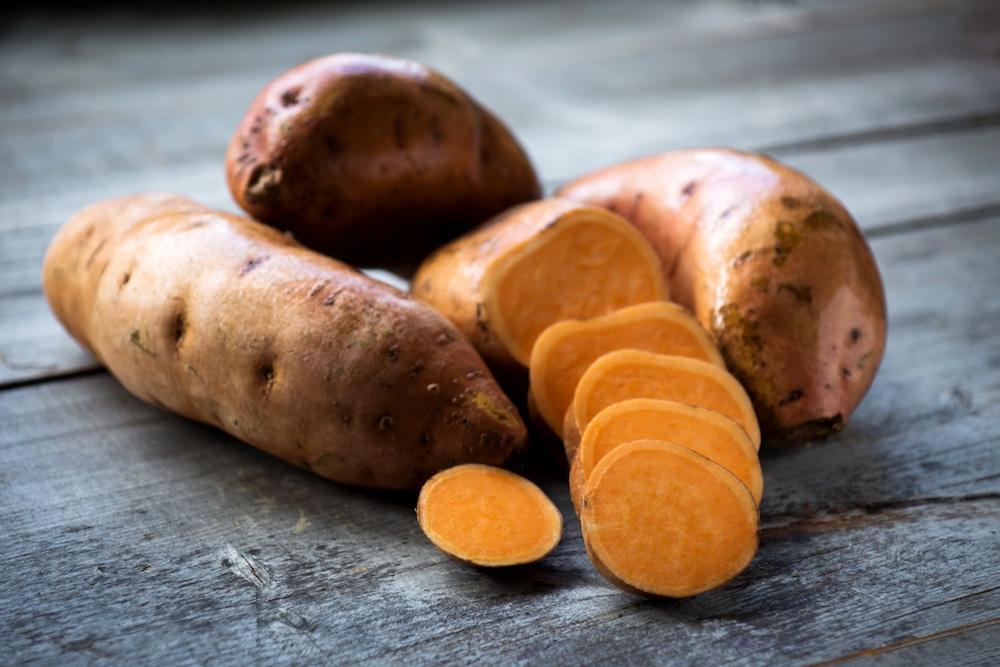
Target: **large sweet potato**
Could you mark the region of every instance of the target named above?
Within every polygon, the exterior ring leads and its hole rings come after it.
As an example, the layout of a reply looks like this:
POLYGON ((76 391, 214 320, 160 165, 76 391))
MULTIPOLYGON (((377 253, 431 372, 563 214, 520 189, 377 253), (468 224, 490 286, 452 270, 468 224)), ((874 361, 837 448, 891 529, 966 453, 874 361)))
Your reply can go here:
POLYGON ((423 304, 336 261, 313 252, 265 225, 210 209, 179 196, 151 194, 101 202, 79 212, 57 233, 44 262, 44 289, 52 309, 74 337, 91 351, 129 391, 146 401, 219 428, 263 450, 338 482, 388 489, 416 489, 435 472, 458 463, 474 462, 503 465, 526 445, 525 426, 472 347, 448 321, 423 304))
POLYGON ((438 73, 416 62, 382 56, 345 53, 320 58, 295 67, 269 83, 251 104, 231 140, 225 161, 229 186, 238 204, 253 217, 291 232, 305 244, 352 263, 398 263, 421 258, 434 247, 509 207, 541 196, 540 184, 527 156, 506 126, 462 89, 438 73))
POLYGON ((728 366, 750 393, 765 433, 790 440, 822 436, 841 429, 872 383, 884 351, 886 335, 886 306, 879 272, 864 237, 847 211, 832 195, 803 174, 764 156, 723 149, 690 149, 630 161, 589 174, 560 188, 559 195, 613 210, 630 220, 650 241, 661 258, 674 300, 692 309, 703 325, 713 334, 728 366))

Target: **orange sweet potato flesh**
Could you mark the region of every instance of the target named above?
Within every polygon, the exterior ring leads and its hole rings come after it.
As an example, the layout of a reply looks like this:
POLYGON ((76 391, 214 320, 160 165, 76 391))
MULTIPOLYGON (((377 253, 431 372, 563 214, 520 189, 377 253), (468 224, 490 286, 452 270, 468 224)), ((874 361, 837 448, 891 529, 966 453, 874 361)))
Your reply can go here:
POLYGON ((59 321, 133 394, 150 403, 219 428, 260 449, 333 480, 363 487, 414 490, 439 470, 465 461, 502 465, 515 461, 526 450, 527 434, 514 406, 504 395, 473 348, 445 318, 400 291, 370 279, 351 267, 309 250, 274 229, 245 218, 213 210, 187 198, 165 194, 148 194, 100 202, 75 214, 58 233, 49 248, 43 267, 44 292, 59 321))
POLYGON ((570 479, 571 491, 575 500, 582 494, 584 484, 602 458, 615 448, 629 442, 649 439, 669 441, 692 450, 719 464, 735 475, 750 491, 755 503, 759 504, 763 494, 763 479, 756 449, 744 429, 730 419, 714 411, 671 401, 648 399, 632 399, 611 405, 596 415, 587 426, 575 454, 570 479))
POLYGON ((513 208, 477 230, 443 247, 423 263, 412 280, 412 293, 450 319, 470 340, 499 377, 524 376, 536 338, 549 326, 561 320, 593 317, 635 304, 666 299, 667 293, 659 261, 646 240, 624 219, 602 208, 586 206, 563 199, 546 199, 513 208))
POLYGON ((427 481, 420 492, 417 508, 418 522, 430 541, 445 553, 461 561, 480 566, 491 567, 508 566, 529 563, 543 558, 558 544, 562 529, 562 518, 557 508, 537 486, 523 477, 502 469, 486 465, 466 464, 444 470, 427 481))
POLYGON ((412 265, 441 243, 454 238, 509 207, 541 196, 540 184, 527 155, 507 127, 454 82, 420 63, 381 55, 342 53, 314 59, 282 74, 268 84, 250 105, 231 139, 226 158, 227 181, 237 204, 255 218, 291 232, 304 244, 351 263, 412 265))
POLYGON ((716 411, 736 422, 745 430, 755 448, 759 448, 761 437, 759 427, 748 396, 738 381, 726 371, 711 363, 684 357, 663 355, 637 350, 619 350, 602 356, 590 366, 578 384, 572 406, 567 412, 575 422, 575 427, 584 432, 592 419, 608 406, 628 399, 647 398, 675 401, 716 411))
POLYGON ((717 342, 729 369, 747 387, 765 432, 776 441, 817 438, 842 429, 872 383, 883 355, 887 329, 884 291, 876 263, 857 224, 838 200, 807 176, 763 155, 723 149, 686 149, 631 161, 594 172, 563 186, 557 194, 612 210, 628 218, 651 242, 661 258, 674 300, 692 309, 717 342))
POLYGON ((707 333, 687 310, 673 303, 662 301, 636 305, 588 320, 569 320, 553 324, 538 337, 532 350, 529 371, 532 404, 548 425, 561 438, 565 413, 572 402, 577 383, 589 366, 604 353, 619 349, 638 349, 658 353, 696 358, 724 367, 722 359, 707 333))
POLYGON ((691 450, 669 442, 645 440, 624 444, 611 451, 600 461, 585 486, 581 515, 581 527, 587 551, 598 570, 612 582, 632 592, 681 599, 722 586, 743 571, 757 552, 759 515, 751 493, 730 471, 691 450))

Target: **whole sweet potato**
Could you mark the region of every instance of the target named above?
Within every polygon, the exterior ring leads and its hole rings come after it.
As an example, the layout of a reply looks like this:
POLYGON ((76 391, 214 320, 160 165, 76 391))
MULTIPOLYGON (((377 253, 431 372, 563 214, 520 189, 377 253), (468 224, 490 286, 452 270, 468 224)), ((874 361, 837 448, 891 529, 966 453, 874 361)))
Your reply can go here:
POLYGON ((594 172, 564 186, 558 194, 587 203, 603 206, 626 217, 648 238, 660 256, 674 300, 692 309, 716 340, 728 366, 750 393, 765 433, 793 440, 822 436, 840 430, 871 385, 884 352, 887 328, 884 292, 878 268, 859 228, 844 207, 829 193, 805 175, 762 155, 722 149, 687 149, 635 160, 594 172))
POLYGON ((398 290, 370 279, 346 265, 306 249, 272 228, 237 216, 217 212, 179 196, 150 194, 101 202, 77 213, 58 233, 44 260, 44 289, 58 320, 133 394, 153 404, 215 426, 267 452, 341 483, 388 489, 416 489, 434 473, 457 463, 473 462, 504 465, 526 445, 525 426, 472 347, 446 319, 398 290))
POLYGON ((238 204, 253 217, 290 232, 307 245, 353 263, 403 262, 418 259, 434 247, 510 206, 540 197, 540 185, 528 157, 506 127, 464 91, 439 73, 415 62, 383 56, 343 53, 320 58, 293 68, 268 84, 251 104, 233 136, 226 157, 227 182, 238 204))

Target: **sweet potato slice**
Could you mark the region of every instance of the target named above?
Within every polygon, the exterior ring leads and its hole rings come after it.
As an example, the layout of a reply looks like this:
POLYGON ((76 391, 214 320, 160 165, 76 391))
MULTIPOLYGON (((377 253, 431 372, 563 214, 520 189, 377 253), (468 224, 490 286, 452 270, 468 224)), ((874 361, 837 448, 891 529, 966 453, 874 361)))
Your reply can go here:
POLYGON ((763 480, 757 451, 745 430, 732 420, 712 410, 671 401, 648 399, 632 399, 611 405, 600 412, 591 420, 582 436, 573 465, 580 469, 571 473, 571 490, 575 499, 580 497, 585 483, 599 462, 612 450, 629 442, 648 439, 669 441, 692 450, 721 465, 736 476, 750 491, 756 504, 760 504, 763 490, 763 480))
POLYGON ((657 354, 638 350, 619 350, 602 356, 590 366, 578 383, 570 413, 581 433, 585 431, 591 419, 608 406, 628 399, 643 398, 670 400, 711 409, 732 419, 746 431, 755 448, 759 448, 761 435, 755 414, 746 392, 737 380, 725 370, 711 363, 683 357, 657 354))
POLYGON ((452 320, 474 344, 492 369, 504 378, 514 371, 525 372, 535 340, 550 325, 564 319, 593 317, 631 305, 668 298, 661 266, 649 243, 623 218, 607 210, 558 199, 547 199, 516 207, 439 250, 420 267, 412 282, 413 294, 452 320))
POLYGON ((730 471, 689 449, 664 441, 642 440, 621 445, 601 459, 585 486, 580 522, 587 551, 598 570, 612 582, 632 592, 675 598, 687 597, 719 587, 739 574, 750 563, 758 547, 759 512, 750 492, 730 471))
POLYGON ((531 397, 535 407, 547 424, 561 437, 565 413, 572 401, 576 386, 585 371, 597 358, 610 351, 629 348, 699 359, 724 367, 724 362, 708 335, 691 313, 679 305, 664 301, 634 305, 588 320, 568 320, 551 325, 538 337, 532 350, 529 369, 531 397))
POLYGON ((478 464, 464 464, 442 471, 427 481, 420 492, 417 508, 418 522, 430 541, 445 553, 461 561, 480 566, 493 567, 523 564, 541 559, 557 545, 561 536, 562 518, 557 508, 535 484, 516 474, 500 468, 478 464))

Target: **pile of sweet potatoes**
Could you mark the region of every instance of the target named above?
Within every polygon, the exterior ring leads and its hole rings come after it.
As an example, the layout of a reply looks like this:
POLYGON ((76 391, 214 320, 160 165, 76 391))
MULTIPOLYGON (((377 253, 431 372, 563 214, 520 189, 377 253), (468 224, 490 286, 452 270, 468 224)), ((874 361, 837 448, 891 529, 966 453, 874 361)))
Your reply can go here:
POLYGON ((302 64, 267 84, 244 115, 225 155, 225 171, 234 200, 255 220, 216 211, 177 195, 147 194, 100 202, 73 215, 51 244, 44 263, 44 291, 57 318, 130 392, 150 403, 215 426, 254 446, 338 482, 383 489, 420 489, 417 520, 433 544, 460 560, 483 566, 511 565, 540 559, 559 543, 563 518, 539 487, 513 472, 529 449, 528 430, 517 407, 525 398, 535 442, 562 440, 570 466, 568 477, 588 553, 600 572, 628 590, 679 598, 720 586, 744 569, 755 554, 763 483, 757 453, 762 440, 785 442, 819 437, 841 430, 871 384, 885 348, 886 316, 881 278, 865 239, 843 205, 808 177, 764 156, 723 149, 687 149, 644 158, 582 176, 545 199, 526 152, 500 120, 449 79, 418 63, 382 56, 339 54, 302 64), (388 267, 417 266, 409 295, 369 278, 343 261, 388 267))

